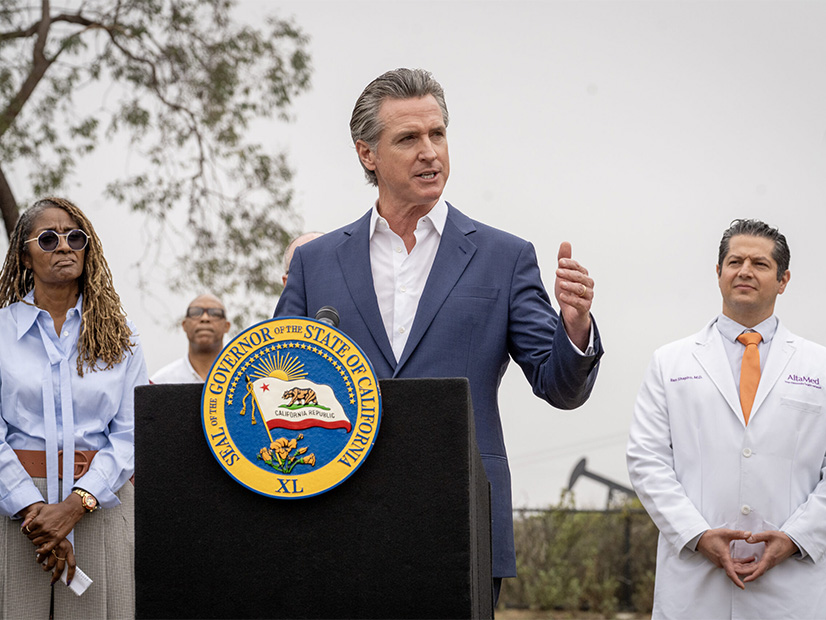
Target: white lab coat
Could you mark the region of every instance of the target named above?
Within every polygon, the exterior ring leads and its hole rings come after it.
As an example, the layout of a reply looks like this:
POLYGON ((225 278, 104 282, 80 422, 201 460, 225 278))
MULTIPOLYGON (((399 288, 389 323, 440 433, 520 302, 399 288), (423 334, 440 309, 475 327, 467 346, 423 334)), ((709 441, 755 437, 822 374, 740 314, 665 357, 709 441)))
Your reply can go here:
MULTIPOLYGON (((826 405, 826 348, 793 335, 779 323, 764 366, 748 426, 744 424, 739 397, 715 319, 701 333, 660 348, 654 355, 638 395, 629 440, 627 456, 630 478, 643 504, 660 530, 655 588, 654 618, 826 618, 826 405), (782 530, 802 548, 804 557, 792 556, 740 591, 718 567, 685 545, 706 529, 724 527, 751 531, 782 530)), ((764 545, 738 542, 734 557, 761 556, 764 545)))

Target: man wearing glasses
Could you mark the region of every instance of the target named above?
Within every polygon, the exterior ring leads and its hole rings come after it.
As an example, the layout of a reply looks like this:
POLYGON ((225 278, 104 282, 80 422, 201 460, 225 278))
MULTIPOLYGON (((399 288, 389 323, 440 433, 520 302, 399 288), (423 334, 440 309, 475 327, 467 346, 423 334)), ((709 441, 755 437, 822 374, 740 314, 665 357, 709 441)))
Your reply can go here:
POLYGON ((230 322, 226 317, 225 307, 217 297, 211 294, 204 294, 195 298, 189 305, 182 326, 189 341, 189 349, 188 354, 158 370, 150 379, 151 383, 158 384, 183 383, 203 383, 214 361, 222 349, 224 337, 230 327, 230 322))

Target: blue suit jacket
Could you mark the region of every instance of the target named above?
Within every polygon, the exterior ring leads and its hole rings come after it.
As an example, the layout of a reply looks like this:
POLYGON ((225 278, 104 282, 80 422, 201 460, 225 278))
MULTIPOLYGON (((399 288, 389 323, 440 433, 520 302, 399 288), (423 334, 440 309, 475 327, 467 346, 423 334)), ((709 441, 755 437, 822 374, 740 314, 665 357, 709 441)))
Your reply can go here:
POLYGON ((445 227, 402 357, 396 362, 380 313, 374 288, 369 256, 370 211, 355 222, 298 248, 292 260, 288 282, 275 310, 275 316, 312 316, 325 304, 336 308, 341 318, 340 329, 358 343, 372 363, 378 378, 467 377, 470 384, 478 446, 492 490, 493 576, 500 577, 516 576, 510 476, 499 414, 497 389, 511 357, 521 366, 535 393, 556 407, 569 410, 584 403, 593 387, 602 350, 597 332, 594 356, 579 356, 563 329, 557 329, 559 320, 542 283, 533 246, 527 241, 472 220, 450 205, 445 227))

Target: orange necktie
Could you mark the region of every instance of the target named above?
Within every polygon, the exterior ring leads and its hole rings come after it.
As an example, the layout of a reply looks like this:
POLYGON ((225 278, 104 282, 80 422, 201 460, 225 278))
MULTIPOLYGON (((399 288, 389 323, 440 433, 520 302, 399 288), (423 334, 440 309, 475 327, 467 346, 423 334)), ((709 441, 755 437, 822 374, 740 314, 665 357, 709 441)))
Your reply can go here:
POLYGON ((740 382, 740 400, 746 426, 748 424, 750 415, 761 374, 758 344, 762 341, 762 336, 757 332, 746 332, 737 337, 738 341, 745 345, 745 350, 742 356, 740 382))

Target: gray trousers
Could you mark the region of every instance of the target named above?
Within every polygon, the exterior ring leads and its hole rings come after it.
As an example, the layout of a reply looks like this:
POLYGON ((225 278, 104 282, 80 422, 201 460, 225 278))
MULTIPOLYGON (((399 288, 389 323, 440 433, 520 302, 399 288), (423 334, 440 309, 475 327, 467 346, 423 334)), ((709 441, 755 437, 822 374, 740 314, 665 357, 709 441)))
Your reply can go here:
MULTIPOLYGON (((122 504, 114 508, 103 509, 84 515, 74 530, 74 550, 77 566, 94 581, 82 596, 78 597, 61 582, 55 584, 54 619, 135 618, 134 549, 134 488, 128 481, 117 494, 122 504)), ((0 517, 0 619, 31 619, 46 620, 49 616, 52 573, 44 571, 35 561, 35 547, 20 530, 22 520, 0 517)), ((46 480, 35 477, 34 482, 46 497, 46 480)))

